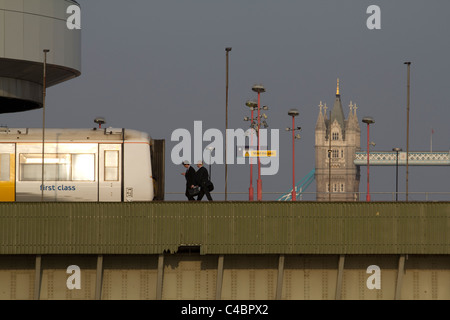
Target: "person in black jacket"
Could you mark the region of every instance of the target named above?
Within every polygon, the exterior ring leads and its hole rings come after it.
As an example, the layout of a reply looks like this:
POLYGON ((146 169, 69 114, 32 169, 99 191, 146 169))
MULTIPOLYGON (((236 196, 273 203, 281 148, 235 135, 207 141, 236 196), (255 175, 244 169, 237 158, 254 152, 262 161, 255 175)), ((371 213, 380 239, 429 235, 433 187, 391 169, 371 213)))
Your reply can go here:
POLYGON ((209 179, 209 174, 206 168, 204 167, 203 166, 203 162, 199 161, 197 164, 198 169, 196 173, 196 182, 199 187, 200 185, 200 192, 198 195, 197 200, 200 202, 205 194, 206 196, 209 201, 213 201, 212 196, 211 198, 210 192, 206 184, 209 179))
POLYGON ((191 164, 187 161, 183 161, 182 165, 186 168, 186 172, 180 173, 185 176, 186 182, 186 190, 185 194, 189 201, 194 201, 195 199, 194 197, 189 194, 189 189, 193 188, 196 184, 196 173, 194 168, 189 165, 191 164))

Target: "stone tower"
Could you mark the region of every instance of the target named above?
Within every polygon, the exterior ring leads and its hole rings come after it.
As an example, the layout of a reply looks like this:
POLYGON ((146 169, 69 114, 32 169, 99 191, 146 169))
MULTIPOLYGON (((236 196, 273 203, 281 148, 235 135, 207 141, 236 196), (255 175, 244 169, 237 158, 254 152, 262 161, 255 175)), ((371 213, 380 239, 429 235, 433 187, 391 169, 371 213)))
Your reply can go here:
POLYGON ((359 201, 359 193, 360 168, 354 164, 355 151, 360 151, 360 127, 356 113, 357 107, 350 101, 348 117, 349 118, 345 119, 341 101, 341 97, 339 87, 339 79, 337 79, 337 85, 336 96, 333 107, 328 116, 327 113, 327 106, 320 102, 319 107, 320 108, 315 130, 315 161, 316 201, 359 201))

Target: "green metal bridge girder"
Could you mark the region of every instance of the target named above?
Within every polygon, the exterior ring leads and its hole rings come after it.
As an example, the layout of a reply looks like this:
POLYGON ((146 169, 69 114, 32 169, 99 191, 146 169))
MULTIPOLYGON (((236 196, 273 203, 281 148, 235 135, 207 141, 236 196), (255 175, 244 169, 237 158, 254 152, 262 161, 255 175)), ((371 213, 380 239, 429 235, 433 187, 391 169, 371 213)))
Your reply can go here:
POLYGON ((211 254, 450 254, 450 202, 282 202, 278 201, 264 202, 166 202, 131 203, 0 203, 0 235, 1 239, 0 254, 150 254, 175 253, 184 248, 197 248, 202 255, 211 254))

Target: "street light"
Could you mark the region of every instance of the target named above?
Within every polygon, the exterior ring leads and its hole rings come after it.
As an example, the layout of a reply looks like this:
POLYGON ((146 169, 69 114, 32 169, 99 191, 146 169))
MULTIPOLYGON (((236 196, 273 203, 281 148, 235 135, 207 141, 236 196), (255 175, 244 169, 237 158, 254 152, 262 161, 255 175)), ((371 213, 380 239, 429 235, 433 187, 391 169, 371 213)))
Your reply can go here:
MULTIPOLYGON (((245 105, 250 108, 251 112, 251 119, 247 117, 243 119, 245 120, 243 121, 251 121, 251 126, 250 124, 251 129, 252 130, 254 126, 254 111, 258 106, 257 102, 256 102, 252 100, 248 100, 245 105)), ((252 185, 253 173, 252 175, 253 169, 253 164, 252 162, 253 158, 249 156, 250 168, 250 178, 249 197, 249 201, 253 201, 254 197, 254 190, 252 185)), ((250 153, 253 145, 253 133, 251 130, 250 144, 250 153)))
POLYGON ((292 144, 293 152, 292 156, 293 156, 292 160, 293 158, 292 166, 293 164, 292 183, 292 201, 296 201, 297 193, 296 195, 295 180, 295 139, 300 139, 300 135, 299 134, 295 135, 295 131, 301 131, 301 127, 296 127, 295 129, 295 117, 299 115, 299 113, 297 109, 291 109, 288 111, 288 115, 292 117, 292 128, 286 128, 286 131, 292 131, 292 144))
POLYGON ((99 129, 101 129, 101 125, 106 123, 105 119, 101 117, 98 117, 94 119, 94 122, 99 125, 99 129))
POLYGON ((257 151, 258 163, 258 169, 257 190, 257 200, 260 201, 262 200, 262 188, 261 171, 261 167, 259 154, 260 148, 260 132, 261 120, 260 109, 261 111, 260 102, 260 94, 265 92, 265 87, 261 84, 257 84, 252 87, 253 91, 258 93, 258 125, 257 123, 258 130, 257 135, 258 133, 258 146, 257 151))
POLYGON ((370 202, 370 192, 369 173, 369 160, 370 154, 369 131, 370 124, 372 124, 375 122, 372 117, 364 117, 361 121, 367 124, 367 192, 366 201, 369 202, 370 202))
POLYGON ((410 68, 411 62, 404 62, 405 65, 407 65, 407 135, 406 164, 406 201, 408 201, 408 183, 409 163, 409 121, 410 101, 410 68))
POLYGON ((396 152, 396 201, 398 201, 398 155, 399 151, 402 151, 402 149, 397 147, 392 149, 392 150, 396 152))
MULTIPOLYGON (((328 201, 332 202, 331 201, 331 169, 332 155, 331 134, 331 125, 330 123, 328 130, 328 140, 329 140, 328 157, 328 201)), ((326 111, 327 107, 325 102, 324 107, 324 113, 326 116, 326 111)), ((329 115, 329 119, 331 119, 331 111, 330 109, 329 115)))
POLYGON ((43 119, 42 140, 42 180, 41 197, 41 201, 45 200, 44 199, 44 173, 45 169, 44 164, 45 159, 44 154, 45 154, 44 150, 45 136, 45 111, 46 89, 46 84, 47 54, 50 50, 49 49, 45 49, 43 50, 44 54, 43 75, 43 119))
POLYGON ((212 165, 211 160, 212 151, 216 148, 212 147, 208 147, 206 148, 210 151, 209 164, 209 178, 211 181, 211 163, 212 165))
POLYGON ((231 47, 227 47, 226 49, 225 47, 226 55, 226 116, 225 145, 225 201, 227 201, 227 139, 228 119, 228 81, 229 75, 228 77, 228 72, 229 66, 228 68, 229 62, 229 53, 232 49, 231 47))

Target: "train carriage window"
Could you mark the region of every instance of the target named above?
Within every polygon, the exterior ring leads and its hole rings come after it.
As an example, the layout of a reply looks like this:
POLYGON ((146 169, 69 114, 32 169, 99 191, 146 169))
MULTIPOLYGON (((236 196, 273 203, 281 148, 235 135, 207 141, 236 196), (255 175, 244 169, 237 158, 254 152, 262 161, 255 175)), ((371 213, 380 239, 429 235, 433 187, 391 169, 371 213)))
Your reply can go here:
MULTIPOLYGON (((70 180, 71 164, 70 154, 45 154, 44 165, 45 165, 44 172, 44 181, 65 181, 70 180)), ((20 181, 37 181, 42 180, 42 154, 20 154, 20 181)))
POLYGON ((65 181, 70 180, 71 160, 70 155, 66 154, 61 155, 57 154, 55 155, 48 155, 49 157, 46 156, 44 160, 44 179, 47 181, 51 180, 52 181, 65 181))
MULTIPOLYGON (((44 181, 95 181, 95 173, 94 154, 45 154, 44 165, 44 181)), ((20 168, 19 177, 21 181, 42 181, 42 154, 20 154, 19 161, 20 168)))
POLYGON ((105 154, 104 159, 105 157, 104 165, 105 163, 104 170, 104 180, 107 181, 118 181, 119 179, 119 151, 111 150, 105 150, 105 154))
POLYGON ((10 179, 10 154, 0 154, 0 181, 9 181, 10 179))
POLYGON ((95 161, 94 154, 72 154, 72 181, 95 181, 95 161))

